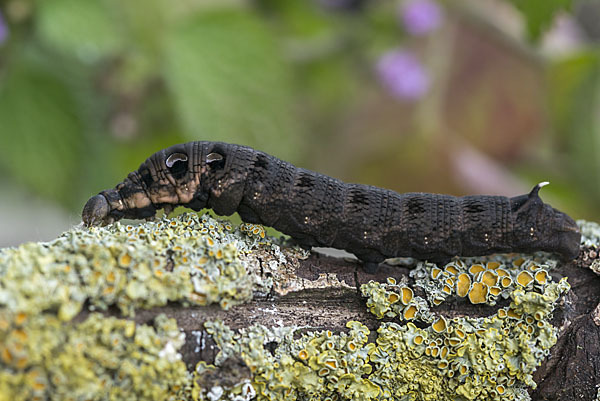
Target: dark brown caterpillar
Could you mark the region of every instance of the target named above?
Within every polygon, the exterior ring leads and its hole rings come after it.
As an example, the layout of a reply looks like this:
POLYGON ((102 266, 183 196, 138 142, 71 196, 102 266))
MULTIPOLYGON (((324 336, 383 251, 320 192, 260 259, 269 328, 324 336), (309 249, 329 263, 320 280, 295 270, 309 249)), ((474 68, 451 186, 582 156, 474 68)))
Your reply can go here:
POLYGON ((244 221, 271 226, 292 237, 303 246, 322 246, 344 249, 353 253, 372 268, 386 258, 404 256, 443 262, 454 256, 476 256, 494 253, 547 251, 559 253, 563 259, 574 259, 579 253, 580 233, 576 224, 569 216, 543 203, 537 194, 544 183, 536 185, 529 194, 509 198, 501 196, 472 196, 456 197, 445 195, 421 193, 399 194, 390 190, 359 184, 349 184, 321 174, 301 168, 249 147, 216 142, 189 142, 161 150, 150 157, 113 189, 103 191, 89 200, 83 209, 82 218, 86 225, 106 224, 124 218, 150 218, 162 207, 167 213, 179 205, 198 210, 208 207, 220 215, 230 215, 237 211, 244 221))

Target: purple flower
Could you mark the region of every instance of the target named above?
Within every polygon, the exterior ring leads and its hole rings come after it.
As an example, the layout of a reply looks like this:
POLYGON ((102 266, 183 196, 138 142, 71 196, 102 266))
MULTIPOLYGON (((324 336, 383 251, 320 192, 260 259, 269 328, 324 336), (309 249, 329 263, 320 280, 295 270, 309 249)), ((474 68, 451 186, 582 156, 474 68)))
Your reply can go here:
POLYGON ((0 44, 2 44, 7 38, 9 33, 8 28, 3 17, 1 13, 0 14, 0 44))
POLYGON ((407 32, 413 35, 421 35, 426 34, 434 30, 441 24, 442 14, 440 7, 435 1, 429 0, 409 0, 400 7, 400 16, 407 32))
POLYGON ((376 68, 379 78, 383 84, 395 97, 405 100, 416 100, 422 97, 426 93, 429 88, 430 82, 428 75, 423 66, 413 53, 405 50, 393 50, 383 55, 378 62, 376 68))

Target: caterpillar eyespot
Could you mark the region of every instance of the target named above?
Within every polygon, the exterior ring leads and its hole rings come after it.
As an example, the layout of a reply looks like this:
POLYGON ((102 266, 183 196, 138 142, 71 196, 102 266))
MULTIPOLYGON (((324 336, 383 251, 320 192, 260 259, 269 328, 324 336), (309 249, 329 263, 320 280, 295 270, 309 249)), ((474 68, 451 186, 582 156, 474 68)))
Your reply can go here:
POLYGON ((168 168, 171 168, 176 162, 180 161, 184 162, 188 160, 188 158, 186 154, 182 153, 173 153, 166 159, 165 164, 168 168))
POLYGON ((167 157, 165 163, 171 175, 175 180, 180 181, 184 179, 188 170, 187 159, 188 161, 188 156, 183 153, 174 153, 167 157))
POLYGON ((393 191, 366 185, 347 183, 291 164, 249 147, 217 142, 191 142, 172 146, 149 157, 140 167, 114 188, 104 191, 88 200, 81 216, 86 225, 104 224, 124 218, 146 218, 154 215, 159 208, 170 209, 180 205, 196 210, 208 207, 220 215, 230 215, 237 211, 245 222, 271 226, 293 238, 304 247, 323 246, 344 249, 352 253, 369 265, 377 264, 387 258, 405 256, 436 261, 446 260, 454 256, 476 256, 494 253, 547 251, 556 253, 566 260, 575 258, 579 252, 581 234, 573 219, 542 201, 538 192, 547 182, 536 185, 529 194, 512 197, 481 195, 459 197, 424 193, 397 193, 393 191), (162 169, 167 169, 175 181, 162 169))
POLYGON ((213 153, 208 154, 206 160, 209 164, 213 162, 223 160, 223 156, 221 154, 213 152, 213 153))
POLYGON ((211 169, 220 169, 224 168, 225 164, 225 160, 224 156, 218 153, 214 152, 208 154, 206 158, 206 162, 211 169))

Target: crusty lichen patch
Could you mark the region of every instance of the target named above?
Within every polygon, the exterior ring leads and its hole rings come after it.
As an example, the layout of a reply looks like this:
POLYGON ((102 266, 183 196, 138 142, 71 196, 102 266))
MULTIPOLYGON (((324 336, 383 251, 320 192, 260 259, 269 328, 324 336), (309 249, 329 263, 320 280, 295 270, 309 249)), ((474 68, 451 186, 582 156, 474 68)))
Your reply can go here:
POLYGON ((395 323, 384 323, 378 330, 380 335, 377 341, 380 346, 393 344, 392 353, 380 351, 372 362, 379 362, 378 372, 389 368, 391 360, 401 369, 391 369, 390 375, 382 382, 374 381, 384 387, 384 393, 399 397, 409 394, 411 390, 419 392, 421 399, 478 399, 501 400, 529 399, 525 386, 536 387, 531 375, 549 353, 550 348, 556 343, 557 331, 550 323, 556 302, 569 288, 567 281, 553 282, 549 273, 556 263, 550 260, 527 259, 517 254, 487 258, 457 260, 439 267, 434 264, 422 262, 409 274, 415 281, 415 286, 424 291, 427 299, 415 297, 408 303, 394 302, 406 288, 389 279, 387 284, 372 282, 362 286, 363 295, 368 296, 367 305, 378 318, 389 317, 413 321, 427 327, 420 328, 411 322, 401 326, 395 323), (461 298, 470 303, 494 306, 501 300, 511 300, 508 306, 496 309, 490 316, 476 318, 464 317, 449 318, 433 312, 432 308, 448 300, 461 298), (417 311, 407 318, 406 313, 410 308, 417 311))
POLYGON ((494 259, 484 258, 480 259, 468 258, 453 261, 440 267, 430 263, 419 263, 416 268, 411 271, 410 275, 415 281, 415 285, 425 290, 430 306, 438 305, 450 298, 464 298, 474 304, 483 304, 494 305, 498 302, 509 297, 516 289, 535 290, 542 291, 551 280, 549 273, 556 265, 556 261, 548 259, 532 259, 517 255, 498 256, 494 259))
MULTIPOLYGON (((532 374, 556 342, 557 330, 548 322, 557 301, 569 288, 566 278, 557 283, 547 278, 543 285, 515 286, 509 293, 510 305, 487 317, 472 318, 462 317, 448 318, 433 312, 425 299, 414 295, 411 289, 390 279, 386 284, 371 282, 361 287, 369 309, 379 317, 397 318, 408 323, 385 322, 378 328, 376 341, 369 342, 369 329, 359 322, 348 322, 349 333, 333 333, 329 331, 308 332, 295 339, 293 327, 271 329, 258 325, 235 332, 220 322, 207 322, 206 328, 221 349, 214 365, 198 364, 195 374, 194 394, 201 399, 214 399, 214 387, 199 387, 197 383, 203 375, 215 370, 234 355, 241 357, 252 373, 252 379, 245 379, 226 387, 218 385, 218 392, 224 398, 246 399, 255 392, 257 400, 334 400, 528 400, 527 386, 535 387, 532 374), (267 344, 278 344, 274 350, 268 351, 267 344)), ((511 270, 499 262, 490 267, 511 270)), ((457 276, 466 269, 456 269, 457 276)), ((485 277, 480 270, 475 277, 485 277)), ((441 274, 438 279, 447 281, 441 274)))
MULTIPOLYGON (((336 334, 329 331, 308 332, 295 339, 293 335, 296 329, 292 327, 272 328, 256 325, 235 333, 221 322, 207 322, 206 329, 214 338, 221 350, 214 362, 217 367, 233 355, 240 355, 253 374, 251 381, 241 381, 227 388, 220 387, 220 392, 226 395, 221 399, 231 398, 248 400, 250 395, 256 396, 256 400, 332 400, 336 399, 355 400, 366 400, 377 399, 381 389, 368 378, 373 371, 373 367, 369 362, 369 356, 376 345, 368 342, 369 329, 358 322, 353 321, 346 324, 350 332, 336 334), (265 344, 278 344, 277 348, 271 354, 265 344)), ((214 388, 199 388, 196 383, 206 372, 216 368, 202 362, 197 365, 195 373, 195 394, 201 399, 213 400, 210 393, 214 393, 214 388)))
MULTIPOLYGON (((133 226, 117 224, 105 228, 73 229, 50 243, 26 244, 17 248, 0 250, 0 400, 68 400, 107 399, 188 400, 387 400, 527 400, 526 386, 535 386, 531 375, 556 341, 556 330, 549 322, 557 300, 568 290, 567 281, 553 282, 550 273, 554 263, 546 259, 493 258, 456 261, 443 267, 421 262, 412 273, 413 286, 390 279, 385 283, 370 282, 361 288, 369 310, 380 318, 394 319, 380 325, 374 338, 362 322, 347 322, 348 332, 310 331, 301 327, 267 327, 256 325, 236 332, 217 321, 204 324, 221 350, 213 364, 199 363, 194 372, 187 372, 179 352, 185 338, 173 320, 159 315, 151 326, 93 313, 82 322, 72 320, 85 306, 98 311, 116 305, 124 315, 133 315, 136 309, 165 305, 168 301, 199 305, 218 303, 225 309, 250 299, 254 292, 285 292, 308 287, 293 275, 293 265, 302 252, 283 248, 265 235, 263 227, 247 224, 236 227, 205 215, 187 214, 133 226), (490 316, 476 318, 442 316, 435 307, 452 298, 490 307, 490 316)), ((598 245, 600 232, 594 225, 584 226, 584 241, 598 245)), ((311 283, 316 286, 344 285, 333 277, 311 283)))
POLYGON ((580 229, 582 236, 582 245, 588 247, 592 247, 596 248, 600 247, 600 224, 593 222, 582 220, 578 220, 577 223, 580 229))
MULTIPOLYGON (((420 394, 418 399, 429 400, 516 400, 529 400, 525 386, 536 387, 531 375, 545 358, 557 339, 557 330, 550 322, 556 301, 570 288, 565 278, 559 282, 550 282, 538 287, 517 286, 507 295, 511 301, 509 306, 498 310, 490 316, 477 318, 463 317, 448 318, 431 311, 428 304, 419 303, 419 308, 425 309, 425 313, 416 315, 414 320, 425 327, 419 328, 412 322, 402 325, 390 322, 382 324, 378 330, 377 351, 372 354, 371 361, 379 377, 370 379, 380 385, 384 394, 399 399, 414 392, 420 394)), ((404 321, 404 310, 411 306, 388 302, 397 297, 401 288, 393 283, 384 284, 371 282, 362 287, 363 294, 369 297, 367 302, 373 312, 380 317, 397 317, 404 321)), ((475 281, 471 288, 478 288, 479 281, 475 281)), ((486 302, 490 304, 496 301, 490 297, 486 302)))
POLYGON ((27 315, 11 315, 4 310, 0 332, 0 401, 61 400, 121 400, 132 399, 167 400, 182 392, 189 381, 189 374, 177 351, 183 345, 184 337, 177 327, 176 321, 160 315, 155 319, 154 326, 136 325, 131 321, 93 314, 80 324, 66 323, 60 319, 47 313, 27 315))
MULTIPOLYGON (((116 223, 107 227, 79 228, 65 233, 50 243, 29 243, 16 248, 0 250, 0 305, 16 312, 37 313, 58 307, 58 318, 68 321, 79 312, 86 301, 90 303, 92 309, 105 309, 111 305, 117 305, 124 314, 132 315, 136 308, 161 306, 171 301, 204 305, 217 302, 224 308, 249 300, 255 287, 268 292, 270 283, 262 283, 246 270, 247 263, 241 258, 249 251, 263 244, 275 253, 280 248, 265 238, 263 227, 244 224, 235 229, 229 222, 189 213, 170 219, 148 222, 135 226, 116 223)), ((280 258, 274 264, 286 263, 285 255, 280 251, 280 258)))
POLYGON ((107 227, 75 228, 49 243, 30 243, 14 248, 0 250, 0 401, 43 399, 66 400, 109 399, 113 400, 134 399, 162 400, 167 399, 184 399, 191 381, 178 352, 185 341, 174 320, 159 317, 153 327, 137 325, 132 321, 92 314, 82 323, 74 323, 73 319, 86 305, 91 310, 105 310, 110 306, 117 306, 124 315, 133 315, 136 309, 161 306, 170 301, 200 305, 217 303, 225 309, 250 299, 254 291, 269 291, 272 283, 261 282, 259 273, 251 266, 247 254, 259 248, 268 253, 276 254, 275 264, 286 263, 289 252, 283 251, 265 235, 263 227, 249 224, 233 227, 229 222, 216 220, 207 215, 185 214, 174 218, 133 225, 114 224, 107 227))
POLYGON ((598 253, 598 249, 600 246, 600 224, 583 220, 578 220, 577 223, 581 231, 582 237, 582 246, 593 249, 592 253, 594 254, 592 262, 589 267, 593 272, 600 275, 600 259, 597 258, 598 253))

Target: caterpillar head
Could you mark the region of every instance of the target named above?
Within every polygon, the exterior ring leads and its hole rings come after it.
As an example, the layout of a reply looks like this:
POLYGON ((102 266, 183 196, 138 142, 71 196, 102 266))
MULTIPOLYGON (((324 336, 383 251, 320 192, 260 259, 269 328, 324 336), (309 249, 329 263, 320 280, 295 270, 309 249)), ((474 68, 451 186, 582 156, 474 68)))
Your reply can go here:
POLYGON ((566 214, 544 203, 539 196, 539 190, 549 182, 542 182, 534 187, 530 194, 511 198, 511 207, 514 218, 515 232, 515 250, 537 249, 560 254, 564 260, 571 260, 578 256, 580 248, 581 234, 575 221, 566 214))
POLYGON ((179 205, 198 210, 211 205, 211 196, 216 199, 227 191, 218 190, 228 183, 224 179, 225 164, 232 145, 210 142, 190 142, 173 146, 156 152, 140 165, 138 169, 130 174, 114 188, 103 191, 88 200, 82 212, 82 219, 85 225, 105 225, 123 218, 137 219, 154 217, 157 210, 164 209, 167 214, 179 205))

